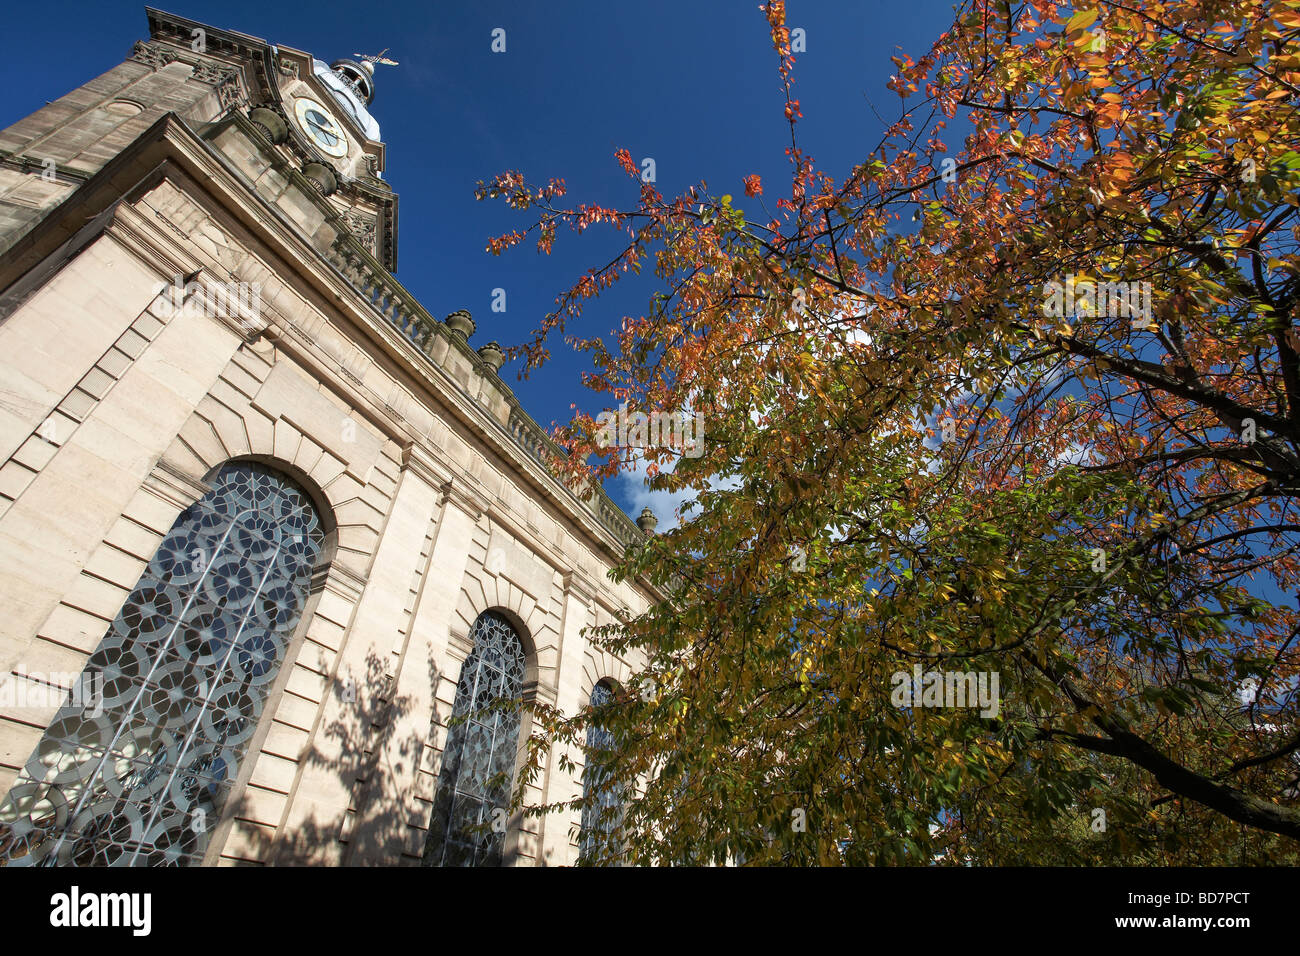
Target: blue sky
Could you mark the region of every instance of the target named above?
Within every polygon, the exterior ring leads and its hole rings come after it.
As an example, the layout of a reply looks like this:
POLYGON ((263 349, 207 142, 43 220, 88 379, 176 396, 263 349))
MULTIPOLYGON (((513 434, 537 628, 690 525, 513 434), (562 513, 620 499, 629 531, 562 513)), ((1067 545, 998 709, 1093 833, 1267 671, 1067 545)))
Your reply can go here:
MULTIPOLYGON (((599 0, 540 3, 535 0, 475 0, 469 3, 254 3, 247 0, 159 0, 160 9, 313 53, 323 60, 389 48, 398 68, 379 68, 373 110, 388 148, 387 180, 400 195, 398 277, 436 317, 466 307, 479 325, 473 343, 519 344, 579 274, 612 258, 614 235, 597 230, 580 237, 561 234, 549 258, 527 244, 496 258, 485 253, 486 238, 526 223, 497 204, 473 200, 475 182, 517 168, 533 181, 564 177, 572 200, 627 207, 636 202, 635 186, 612 161, 618 147, 655 160, 659 190, 670 196, 703 179, 713 194, 730 193, 744 200, 741 176, 759 172, 769 204, 786 192, 788 136, 776 66, 758 0, 660 0, 652 4, 622 4, 599 0), (495 288, 506 289, 506 313, 490 311, 495 288), (506 30, 506 52, 491 52, 492 30, 506 30)), ((883 85, 895 68, 888 59, 901 49, 918 59, 953 19, 949 0, 787 0, 787 22, 806 31, 807 52, 797 57, 795 95, 802 102, 801 145, 837 180, 877 142, 882 131, 871 104, 886 118, 897 116, 898 98, 883 85)), ((10 4, 4 20, 9 46, 0 64, 2 128, 119 63, 148 31, 143 2, 60 2, 56 19, 46 3, 10 4)), ((571 402, 595 413, 603 406, 578 381, 590 361, 555 342, 552 362, 525 382, 516 380, 516 362, 501 373, 542 425, 569 419, 571 402)), ((587 307, 584 332, 607 333, 626 313, 639 314, 655 285, 645 275, 639 283, 587 307)), ((606 487, 627 510, 637 512, 647 499, 630 481, 613 481, 606 487)))

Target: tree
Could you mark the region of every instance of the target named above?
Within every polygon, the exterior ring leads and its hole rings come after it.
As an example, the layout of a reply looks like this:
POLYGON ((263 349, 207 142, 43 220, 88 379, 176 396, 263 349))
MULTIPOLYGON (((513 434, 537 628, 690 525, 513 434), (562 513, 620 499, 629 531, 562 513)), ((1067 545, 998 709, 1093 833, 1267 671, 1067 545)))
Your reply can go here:
MULTIPOLYGON (((790 132, 791 191, 760 217, 700 185, 669 199, 644 182, 629 209, 565 204, 562 179, 538 188, 513 171, 479 186, 533 220, 489 246, 497 254, 531 236, 548 252, 560 227, 611 226, 619 251, 568 289, 520 352, 539 365, 553 336, 566 335, 597 360, 587 385, 638 412, 686 409, 703 414, 706 441, 698 458, 664 441, 643 449, 655 486, 694 494, 681 525, 630 554, 618 574, 642 576, 670 596, 635 620, 593 635, 614 653, 645 655, 645 669, 597 715, 617 743, 592 759, 627 795, 620 836, 630 861, 892 862, 1225 861, 1297 861, 1297 547, 1300 528, 1300 339, 1293 325, 1299 288, 1300 4, 1297 0, 1133 0, 1086 5, 972 0, 922 58, 895 57, 900 113, 871 154, 837 181, 801 150, 784 3, 766 4, 790 132), (611 339, 579 334, 583 305, 649 259, 663 288, 611 339), (976 708, 910 691, 965 673, 997 684, 997 706, 976 708), (950 158, 945 140, 954 121, 966 129, 950 158)), ((556 434, 567 453, 552 464, 577 486, 626 465, 626 449, 603 447, 597 421, 581 414, 556 434)), ((527 772, 555 742, 579 742, 591 709, 574 716, 541 710, 527 772)), ((743 182, 751 211, 764 201, 755 175, 743 182)), ((636 179, 629 152, 615 158, 636 179)))

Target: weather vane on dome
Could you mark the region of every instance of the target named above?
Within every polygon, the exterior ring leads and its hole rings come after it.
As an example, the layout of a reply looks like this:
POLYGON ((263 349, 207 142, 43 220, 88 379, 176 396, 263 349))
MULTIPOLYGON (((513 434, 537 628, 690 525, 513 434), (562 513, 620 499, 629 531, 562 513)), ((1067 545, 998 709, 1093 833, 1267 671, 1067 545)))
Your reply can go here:
POLYGON ((386 48, 376 55, 364 55, 356 52, 352 55, 367 63, 394 66, 399 65, 398 61, 385 57, 385 54, 387 54, 390 48, 386 48))

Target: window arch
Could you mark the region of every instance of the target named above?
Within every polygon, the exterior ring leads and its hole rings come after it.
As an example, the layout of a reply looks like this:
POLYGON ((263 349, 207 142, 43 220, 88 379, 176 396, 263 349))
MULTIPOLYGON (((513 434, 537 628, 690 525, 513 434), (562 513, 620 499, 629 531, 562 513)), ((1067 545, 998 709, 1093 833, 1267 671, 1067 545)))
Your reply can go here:
POLYGON ((472 651, 463 664, 453 706, 453 723, 448 733, 423 860, 425 866, 497 866, 502 862, 505 832, 504 821, 510 797, 520 725, 520 709, 503 704, 507 701, 521 701, 526 657, 519 634, 502 615, 486 611, 477 618, 471 630, 472 651))
MULTIPOLYGON (((617 848, 614 844, 616 832, 621 822, 621 797, 617 785, 608 782, 609 772, 595 765, 588 756, 583 773, 583 807, 580 826, 579 860, 593 862, 601 858, 599 854, 604 846, 617 857, 617 848)), ((584 751, 589 755, 599 751, 611 749, 615 741, 612 732, 594 721, 588 726, 584 751)), ((603 680, 593 687, 589 700, 592 709, 608 704, 615 695, 609 681, 603 680)))
POLYGON ((246 750, 302 612, 325 539, 320 516, 305 491, 278 473, 254 462, 236 462, 221 467, 208 494, 180 514, 82 672, 80 686, 91 690, 58 711, 0 808, 0 865, 194 865, 201 862, 212 831, 229 801, 246 750))

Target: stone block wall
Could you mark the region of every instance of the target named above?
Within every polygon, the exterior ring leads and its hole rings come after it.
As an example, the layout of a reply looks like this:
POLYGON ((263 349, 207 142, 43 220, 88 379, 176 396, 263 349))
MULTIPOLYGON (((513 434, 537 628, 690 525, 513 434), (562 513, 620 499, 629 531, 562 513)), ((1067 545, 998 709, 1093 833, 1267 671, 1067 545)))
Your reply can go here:
MULTIPOLYGON (((27 680, 80 671, 178 514, 205 493, 207 478, 230 459, 255 459, 285 472, 313 494, 327 523, 330 553, 278 675, 231 802, 211 841, 207 864, 417 864, 422 850, 456 686, 476 616, 495 609, 516 624, 528 652, 527 695, 574 711, 601 678, 626 679, 627 663, 595 654, 580 633, 625 606, 640 611, 648 594, 607 582, 612 550, 593 523, 562 506, 563 493, 512 440, 468 367, 456 379, 439 374, 330 273, 285 268, 287 251, 268 248, 180 178, 168 177, 117 211, 108 227, 0 323, 0 607, 0 679, 27 680), (175 307, 165 287, 180 267, 199 283, 258 282, 263 312, 257 324, 175 307)), ((508 864, 571 864, 576 857, 576 813, 572 819, 513 819, 506 839, 508 864)), ((0 707, 0 795, 8 789, 54 713, 0 707)), ((555 801, 577 795, 578 776, 559 771, 555 755, 530 797, 555 801)))

